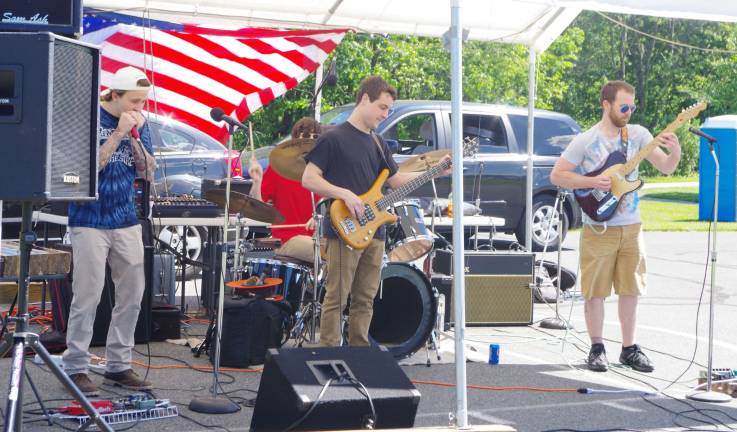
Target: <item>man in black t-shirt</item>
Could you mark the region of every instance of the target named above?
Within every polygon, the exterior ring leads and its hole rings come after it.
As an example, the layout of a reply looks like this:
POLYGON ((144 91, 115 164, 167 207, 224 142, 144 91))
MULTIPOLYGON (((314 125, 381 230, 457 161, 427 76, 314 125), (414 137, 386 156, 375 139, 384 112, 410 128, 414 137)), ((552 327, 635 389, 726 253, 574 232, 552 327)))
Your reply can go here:
MULTIPOLYGON (((373 130, 387 117, 396 97, 396 90, 379 76, 370 76, 362 81, 357 94, 356 106, 346 122, 321 135, 314 148, 305 158, 308 163, 303 175, 303 186, 324 197, 343 200, 354 218, 363 217, 364 205, 358 196, 368 191, 382 170, 389 169, 388 186, 395 189, 417 177, 422 173, 400 173, 387 145, 373 130)), ((341 344, 341 312, 345 307, 350 293, 349 329, 348 341, 351 346, 369 345, 368 332, 373 312, 373 301, 379 286, 384 250, 385 228, 379 229, 368 247, 364 249, 351 249, 339 238, 326 217, 327 255, 328 274, 325 298, 322 305, 320 343, 324 346, 337 346, 341 344)))

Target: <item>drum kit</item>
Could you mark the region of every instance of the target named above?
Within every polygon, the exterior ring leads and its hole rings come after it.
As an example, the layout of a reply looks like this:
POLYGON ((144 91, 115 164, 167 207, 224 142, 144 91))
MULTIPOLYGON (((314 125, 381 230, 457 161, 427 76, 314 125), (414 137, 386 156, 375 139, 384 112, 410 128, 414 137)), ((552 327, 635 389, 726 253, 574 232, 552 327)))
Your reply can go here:
MULTIPOLYGON (((437 236, 425 226, 422 209, 417 201, 407 200, 393 204, 391 211, 399 218, 395 224, 388 226, 384 264, 379 291, 374 302, 374 313, 369 332, 370 339, 388 348, 396 358, 406 358, 431 342, 437 352, 437 331, 441 331, 438 310, 438 291, 431 285, 429 265, 423 266, 422 262, 431 259, 437 236)), ((325 216, 328 200, 323 200, 313 207, 314 233, 310 244, 312 261, 305 261, 305 256, 296 257, 281 253, 282 248, 279 239, 240 239, 230 268, 226 273, 228 280, 227 286, 237 295, 257 296, 262 286, 264 297, 287 304, 292 313, 285 323, 285 332, 296 346, 316 343, 322 299, 327 275, 320 251, 323 243, 322 222, 325 216)), ((282 176, 294 180, 300 180, 306 164, 303 156, 314 147, 315 139, 292 139, 274 148, 270 155, 270 166, 282 176)), ((272 229, 300 227, 305 225, 279 225, 285 218, 274 207, 243 194, 232 191, 230 199, 230 209, 241 216, 270 224, 272 229)), ((403 172, 423 171, 447 155, 448 151, 435 151, 416 156, 401 163, 398 169, 403 172)), ((206 192, 206 199, 224 205, 225 193, 221 189, 206 192)))

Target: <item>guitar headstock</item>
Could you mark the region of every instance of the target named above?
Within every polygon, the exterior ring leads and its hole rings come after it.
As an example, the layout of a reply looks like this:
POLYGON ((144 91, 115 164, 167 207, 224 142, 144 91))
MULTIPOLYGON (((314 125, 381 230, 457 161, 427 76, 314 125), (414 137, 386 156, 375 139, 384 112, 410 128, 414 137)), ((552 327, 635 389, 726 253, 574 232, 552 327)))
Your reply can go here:
POLYGON ((676 121, 680 124, 684 123, 694 118, 701 112, 706 109, 707 105, 705 102, 699 102, 687 108, 682 111, 677 117, 676 121))

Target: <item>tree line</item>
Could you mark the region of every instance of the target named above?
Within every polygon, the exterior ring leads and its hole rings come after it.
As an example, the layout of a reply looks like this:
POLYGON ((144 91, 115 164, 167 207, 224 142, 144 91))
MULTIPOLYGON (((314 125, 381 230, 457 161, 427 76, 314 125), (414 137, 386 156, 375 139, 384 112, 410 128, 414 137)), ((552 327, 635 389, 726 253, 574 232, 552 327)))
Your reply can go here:
MULTIPOLYGON (((583 12, 547 50, 538 55, 536 107, 565 113, 573 117, 585 130, 600 119, 599 89, 609 79, 624 79, 637 89, 636 101, 638 108, 632 120, 656 133, 672 122, 681 110, 699 101, 706 101, 710 107, 691 123, 697 126, 707 117, 737 112, 737 24, 583 12)), ((401 99, 450 100, 450 56, 439 38, 349 33, 331 55, 337 60, 337 85, 323 88, 322 111, 354 101, 360 79, 371 74, 381 75, 396 87, 401 99)), ((528 51, 526 46, 491 42, 469 41, 463 47, 463 101, 527 106, 528 97, 528 51)), ((253 124, 255 147, 273 144, 277 138, 287 135, 295 121, 310 114, 310 102, 315 86, 314 75, 249 118, 253 124)), ((678 132, 683 149, 683 158, 675 175, 688 175, 698 171, 698 140, 682 127, 678 132)), ((244 148, 246 141, 244 134, 236 137, 236 147, 244 148)), ((645 174, 655 173, 648 163, 641 166, 645 174)))

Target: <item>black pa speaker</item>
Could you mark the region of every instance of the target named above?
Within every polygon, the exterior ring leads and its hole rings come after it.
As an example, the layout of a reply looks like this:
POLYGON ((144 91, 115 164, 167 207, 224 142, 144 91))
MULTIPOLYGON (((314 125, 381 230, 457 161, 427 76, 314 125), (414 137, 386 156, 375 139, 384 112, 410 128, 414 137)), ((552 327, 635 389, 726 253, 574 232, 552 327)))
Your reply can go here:
POLYGON ((0 147, 0 184, 5 185, 0 193, 0 199, 23 201, 63 200, 68 201, 94 200, 97 195, 97 132, 99 121, 99 48, 49 33, 0 33, 0 136, 2 140, 0 147))
POLYGON ((272 349, 268 351, 250 427, 251 431, 363 429, 372 415, 371 402, 376 415, 374 428, 412 428, 420 399, 420 394, 385 347, 324 347, 314 348, 272 349))

